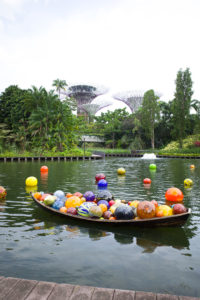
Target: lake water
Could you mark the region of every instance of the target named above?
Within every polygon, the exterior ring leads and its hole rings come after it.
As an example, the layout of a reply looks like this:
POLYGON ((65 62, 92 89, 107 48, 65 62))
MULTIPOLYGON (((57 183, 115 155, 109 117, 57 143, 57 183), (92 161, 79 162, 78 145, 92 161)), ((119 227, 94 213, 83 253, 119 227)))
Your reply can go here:
POLYGON ((176 159, 169 159, 143 160, 139 158, 107 158, 106 160, 53 162, 14 162, 0 163, 0 184, 8 190, 6 200, 0 200, 0 276, 7 276, 66 283, 123 289, 139 290, 199 297, 200 293, 200 196, 200 160, 176 159), (156 200, 160 203, 165 203, 165 191, 170 187, 175 186, 181 189, 184 194, 184 204, 192 209, 192 215, 185 225, 179 228, 127 228, 117 229, 84 224, 55 217, 37 207, 29 195, 29 191, 25 186, 25 179, 29 176, 38 177, 38 191, 53 192, 59 189, 72 193, 78 191, 83 193, 88 190, 96 192, 95 175, 102 172, 105 174, 108 182, 108 188, 113 194, 115 198, 130 200, 156 200), (183 181, 186 177, 193 180, 194 184, 192 189, 184 189, 183 181), (142 181, 146 177, 152 178, 151 188, 145 188, 142 181), (125 167, 127 176, 118 177, 117 172, 118 167, 125 167), (49 174, 41 176, 40 167, 45 164, 49 169, 49 174), (157 171, 150 171, 148 165, 153 162, 157 165, 157 171), (195 170, 190 169, 191 164, 195 164, 195 170))

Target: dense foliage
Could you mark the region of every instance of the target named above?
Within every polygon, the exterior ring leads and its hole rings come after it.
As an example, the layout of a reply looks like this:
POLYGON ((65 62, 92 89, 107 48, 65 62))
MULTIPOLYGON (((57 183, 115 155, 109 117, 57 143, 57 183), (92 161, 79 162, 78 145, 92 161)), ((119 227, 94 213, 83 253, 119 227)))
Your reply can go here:
MULTIPOLYGON (((58 79, 54 80, 53 86, 57 89, 48 91, 43 87, 38 88, 34 86, 30 89, 24 90, 14 85, 8 87, 0 96, 0 152, 17 151, 23 153, 27 152, 36 153, 39 155, 59 153, 59 155, 69 154, 74 150, 78 155, 81 153, 77 146, 83 149, 82 135, 91 135, 100 137, 104 139, 104 143, 98 145, 108 149, 129 149, 134 150, 155 148, 163 148, 174 139, 179 141, 179 147, 183 146, 183 140, 186 135, 200 134, 200 102, 197 100, 192 100, 192 83, 190 70, 186 69, 185 71, 179 70, 177 74, 175 98, 169 102, 161 101, 153 90, 148 90, 144 95, 143 102, 140 108, 132 114, 128 113, 125 108, 103 113, 99 116, 92 116, 92 122, 88 122, 87 116, 77 116, 74 112, 76 103, 74 99, 67 97, 61 100, 60 95, 61 91, 67 86, 66 82, 58 79)), ((195 149, 199 148, 200 135, 192 146, 195 149)), ((84 149, 93 146, 97 146, 97 144, 84 144, 84 149)))

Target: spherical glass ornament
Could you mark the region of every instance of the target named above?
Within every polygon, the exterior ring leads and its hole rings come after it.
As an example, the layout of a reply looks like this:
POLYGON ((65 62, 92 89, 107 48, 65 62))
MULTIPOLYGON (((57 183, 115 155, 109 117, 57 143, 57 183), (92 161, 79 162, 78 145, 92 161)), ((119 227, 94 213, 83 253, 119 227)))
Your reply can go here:
POLYGON ((58 190, 54 192, 54 195, 58 198, 60 199, 65 198, 65 194, 62 190, 58 190))
POLYGON ((78 215, 86 217, 87 217, 91 216, 89 215, 89 211, 92 206, 96 206, 97 205, 93 202, 85 202, 79 206, 77 210, 78 215))
POLYGON ((117 171, 118 175, 125 175, 126 171, 125 169, 121 167, 120 169, 119 167, 117 171))
POLYGON ((170 206, 166 205, 161 205, 157 207, 156 210, 156 217, 164 217, 173 215, 173 210, 170 206))
POLYGON ((97 206, 98 205, 94 205, 90 207, 89 210, 89 215, 92 217, 98 217, 98 218, 102 217, 103 213, 101 207, 97 206))
POLYGON ((60 199, 58 199, 53 203, 52 208, 59 210, 60 208, 64 206, 64 202, 60 199))
POLYGON ((83 196, 86 200, 87 201, 93 201, 95 198, 95 196, 93 192, 92 191, 89 191, 85 192, 83 196))
POLYGON ((193 181, 190 179, 188 178, 184 180, 184 187, 186 187, 187 188, 192 186, 193 185, 193 181))
POLYGON ((137 207, 140 202, 139 200, 135 200, 133 201, 132 201, 128 204, 132 207, 138 208, 137 207))
POLYGON ((97 201, 101 200, 105 200, 109 201, 113 199, 113 196, 110 191, 106 190, 99 190, 96 196, 97 201))
POLYGON ((100 174, 96 174, 95 178, 96 182, 97 182, 102 179, 106 179, 106 176, 102 173, 98 173, 100 174))
POLYGON ((41 166, 40 171, 45 173, 48 172, 48 167, 46 166, 41 166))
POLYGON ((144 178, 143 183, 146 184, 151 184, 151 179, 149 178, 144 178))
POLYGON ((138 217, 140 217, 142 219, 150 218, 154 218, 155 217, 156 209, 154 204, 149 201, 142 201, 138 204, 137 209, 137 213, 138 217))
POLYGON ((109 209, 107 208, 106 204, 102 203, 98 205, 101 209, 102 210, 102 214, 103 213, 109 209))
POLYGON ((48 206, 52 206, 57 199, 57 197, 52 195, 47 195, 44 200, 44 204, 48 206))
POLYGON ((186 213, 187 212, 187 208, 182 204, 180 203, 176 203, 178 204, 174 204, 173 207, 173 214, 179 214, 186 213))
POLYGON ((70 207, 75 207, 80 206, 82 202, 80 198, 76 196, 72 196, 68 198, 67 199, 65 202, 65 207, 69 208, 70 207))
POLYGON ((157 167, 155 163, 154 165, 153 163, 149 165, 149 169, 154 170, 156 170, 157 167))
POLYGON ((166 200, 170 202, 179 202, 183 201, 184 196, 181 190, 175 187, 172 187, 170 188, 166 191, 165 196, 166 200))
POLYGON ((27 185, 25 186, 37 186, 38 182, 37 178, 33 176, 29 176, 31 177, 26 178, 25 184, 27 185))
POLYGON ((106 180, 104 179, 102 179, 98 181, 98 188, 99 190, 103 190, 107 189, 107 187, 108 185, 106 180))
POLYGON ((2 186, 0 186, 0 199, 4 199, 6 197, 7 193, 6 189, 2 186))
POLYGON ((107 200, 99 200, 97 204, 97 205, 104 204, 106 205, 109 210, 109 208, 110 206, 107 200))
POLYGON ((133 219, 135 215, 134 216, 134 211, 130 206, 125 204, 122 204, 118 206, 115 210, 114 214, 118 221, 119 220, 128 220, 133 219))
POLYGON ((67 213, 74 215, 77 215, 77 209, 74 207, 70 207, 68 208, 67 209, 67 213))

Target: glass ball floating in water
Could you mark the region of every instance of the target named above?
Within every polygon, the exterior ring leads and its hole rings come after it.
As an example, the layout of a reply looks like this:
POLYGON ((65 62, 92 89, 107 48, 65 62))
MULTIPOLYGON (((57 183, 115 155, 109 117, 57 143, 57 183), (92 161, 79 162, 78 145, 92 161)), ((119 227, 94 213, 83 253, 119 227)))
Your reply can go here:
POLYGON ((98 189, 103 190, 107 189, 107 187, 108 185, 106 180, 102 179, 98 181, 98 189))
POLYGON ((118 175, 125 175, 126 171, 125 169, 121 167, 120 169, 119 167, 117 171, 118 175))
POLYGON ((47 173, 48 171, 48 167, 46 166, 42 166, 40 169, 41 172, 43 173, 47 173))
POLYGON ((175 187, 172 187, 170 188, 166 191, 165 196, 166 200, 170 202, 182 202, 184 197, 184 196, 181 190, 175 187))
POLYGON ((149 167, 150 170, 156 170, 157 166, 156 168, 156 164, 150 164, 149 167))
POLYGON ((190 179, 188 178, 184 180, 184 187, 187 188, 191 187, 193 185, 193 181, 190 179))
POLYGON ((33 186, 31 187, 36 186, 37 186, 38 181, 36 177, 32 176, 31 176, 27 178, 25 182, 26 186, 33 186))
POLYGON ((144 178, 143 183, 146 184, 151 184, 151 179, 149 178, 144 178))
POLYGON ((98 173, 100 174, 96 174, 95 178, 96 182, 97 182, 102 179, 106 179, 106 176, 102 173, 98 173))

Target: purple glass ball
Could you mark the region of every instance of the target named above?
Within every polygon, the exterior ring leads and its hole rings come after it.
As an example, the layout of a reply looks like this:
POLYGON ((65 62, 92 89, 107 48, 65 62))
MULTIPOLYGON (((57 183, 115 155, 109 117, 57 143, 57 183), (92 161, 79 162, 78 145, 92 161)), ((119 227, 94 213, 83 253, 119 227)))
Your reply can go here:
POLYGON ((92 191, 88 191, 86 192, 85 192, 83 196, 86 200, 87 201, 94 201, 95 197, 94 193, 92 191))

